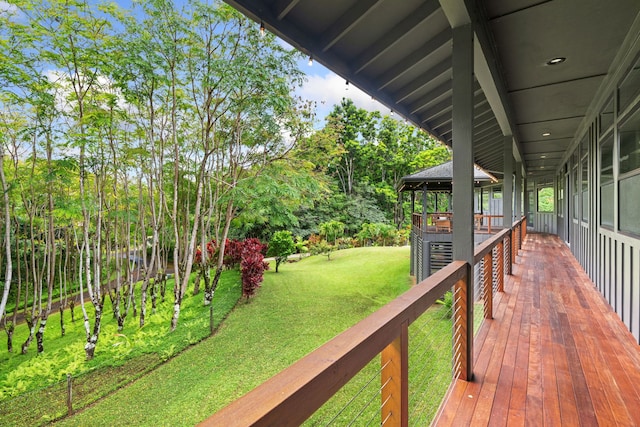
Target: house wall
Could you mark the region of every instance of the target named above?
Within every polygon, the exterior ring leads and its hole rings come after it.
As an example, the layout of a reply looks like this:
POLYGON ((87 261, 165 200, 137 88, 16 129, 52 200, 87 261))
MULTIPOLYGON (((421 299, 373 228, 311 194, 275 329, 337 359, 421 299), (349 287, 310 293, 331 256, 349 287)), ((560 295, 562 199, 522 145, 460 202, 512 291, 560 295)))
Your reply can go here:
POLYGON ((638 41, 626 52, 621 52, 621 60, 617 71, 602 93, 600 105, 590 121, 584 126, 555 179, 557 194, 557 232, 570 247, 572 252, 604 297, 629 329, 637 341, 640 342, 640 52, 638 41))

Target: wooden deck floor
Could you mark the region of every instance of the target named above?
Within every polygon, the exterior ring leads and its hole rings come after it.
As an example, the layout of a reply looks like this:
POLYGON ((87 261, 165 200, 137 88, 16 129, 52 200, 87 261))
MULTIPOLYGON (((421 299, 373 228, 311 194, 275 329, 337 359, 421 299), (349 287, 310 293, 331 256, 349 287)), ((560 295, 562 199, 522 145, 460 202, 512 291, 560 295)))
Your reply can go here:
POLYGON ((596 289, 568 249, 555 235, 528 234, 513 273, 505 285, 505 290, 494 307, 494 319, 485 322, 478 332, 474 348, 475 355, 474 382, 455 381, 434 422, 438 426, 495 425, 640 426, 640 347, 596 289))

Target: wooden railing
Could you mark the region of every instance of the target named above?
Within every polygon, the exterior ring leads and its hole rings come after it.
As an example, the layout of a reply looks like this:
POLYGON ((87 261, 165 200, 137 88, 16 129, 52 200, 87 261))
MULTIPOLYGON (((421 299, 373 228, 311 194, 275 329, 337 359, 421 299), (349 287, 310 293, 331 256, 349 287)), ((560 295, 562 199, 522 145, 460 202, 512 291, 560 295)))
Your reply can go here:
MULTIPOLYGON (((453 341, 454 377, 464 379, 473 361, 467 344, 473 319, 467 319, 467 304, 473 304, 473 279, 470 265, 462 261, 454 261, 343 333, 333 339, 204 421, 203 426, 292 426, 301 424, 328 400, 375 357, 381 354, 381 383, 392 385, 383 389, 381 419, 394 426, 408 426, 408 327, 448 290, 454 288, 454 332, 453 341)), ((493 256, 497 259, 499 270, 503 270, 505 240, 511 239, 511 248, 516 248, 515 253, 526 233, 526 223, 521 220, 513 224, 513 229, 506 229, 476 248, 474 262, 484 261, 483 291, 484 317, 489 319, 492 315, 493 295, 492 274, 486 274, 493 264, 493 256)), ((504 273, 496 274, 498 282, 497 289, 503 289, 504 273)), ((509 265, 516 258, 510 252, 509 265)))
MULTIPOLYGON (((430 222, 423 224, 423 217, 421 213, 412 213, 412 225, 415 231, 427 231, 428 225, 436 226, 438 220, 442 220, 449 221, 449 227, 452 227, 452 212, 440 212, 438 213, 430 213, 426 215, 430 222)), ((505 218, 501 215, 475 214, 474 216, 474 220, 476 231, 480 232, 486 226, 486 233, 491 234, 496 228, 501 229, 502 227, 493 225, 494 219, 501 219, 505 218)))

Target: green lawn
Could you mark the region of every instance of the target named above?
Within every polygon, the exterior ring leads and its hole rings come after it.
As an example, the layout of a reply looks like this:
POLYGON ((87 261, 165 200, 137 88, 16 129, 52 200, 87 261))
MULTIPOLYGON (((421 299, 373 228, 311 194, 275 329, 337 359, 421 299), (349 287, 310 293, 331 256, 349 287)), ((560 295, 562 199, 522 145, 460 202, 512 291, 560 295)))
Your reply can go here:
MULTIPOLYGON (((160 364, 190 342, 196 342, 208 327, 201 305, 201 295, 184 304, 194 304, 192 318, 183 310, 178 331, 168 334, 168 324, 148 326, 150 336, 139 342, 133 342, 134 331, 128 332, 126 339, 106 330, 97 351, 103 354, 111 349, 136 348, 141 354, 122 366, 104 367, 74 380, 74 403, 78 392, 87 399, 108 395, 92 405, 57 423, 64 425, 193 425, 250 390, 377 309, 409 288, 409 248, 374 247, 344 250, 333 253, 331 262, 321 255, 282 265, 279 273, 267 270, 263 285, 251 302, 241 300, 224 321, 217 333, 160 364), (142 354, 141 349, 145 342, 157 345, 142 354)), ((412 326, 410 332, 410 385, 412 395, 419 396, 412 401, 410 409, 428 421, 445 393, 451 377, 451 323, 441 306, 435 306, 412 326)), ((308 425, 325 425, 358 390, 370 383, 360 400, 335 418, 338 425, 352 419, 359 411, 364 411, 365 420, 378 417, 379 361, 378 357, 308 421, 308 425), (366 409, 361 408, 369 400, 376 402, 366 409)), ((27 399, 21 398, 0 402, 0 425, 41 425, 48 418, 37 415, 50 406, 49 400, 55 400, 58 416, 66 410, 64 404, 65 388, 52 387, 29 394, 27 399), (14 416, 23 411, 30 413, 31 417, 14 416)), ((238 293, 229 283, 228 293, 220 289, 215 297, 225 299, 224 306, 231 307, 231 301, 238 293)), ((83 354, 81 346, 73 351, 83 354)))
POLYGON ((329 262, 326 257, 318 256, 307 258, 300 262, 284 264, 277 275, 273 270, 266 272, 264 282, 256 297, 248 303, 240 302, 215 336, 187 350, 129 386, 122 389, 75 416, 60 423, 66 425, 193 425, 248 391, 363 318, 408 288, 409 248, 387 248, 352 249, 335 252, 329 262))

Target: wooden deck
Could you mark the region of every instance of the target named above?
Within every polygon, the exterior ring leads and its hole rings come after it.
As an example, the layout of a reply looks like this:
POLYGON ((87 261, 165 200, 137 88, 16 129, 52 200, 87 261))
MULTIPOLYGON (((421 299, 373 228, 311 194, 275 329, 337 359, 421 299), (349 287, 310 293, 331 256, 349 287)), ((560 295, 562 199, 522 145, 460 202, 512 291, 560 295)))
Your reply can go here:
POLYGON ((513 273, 505 284, 505 292, 499 296, 494 307, 494 319, 486 321, 478 332, 475 342, 474 382, 455 381, 433 424, 438 426, 495 425, 552 425, 583 426, 608 425, 629 426, 640 425, 640 347, 588 278, 568 249, 555 235, 528 234, 513 273))

